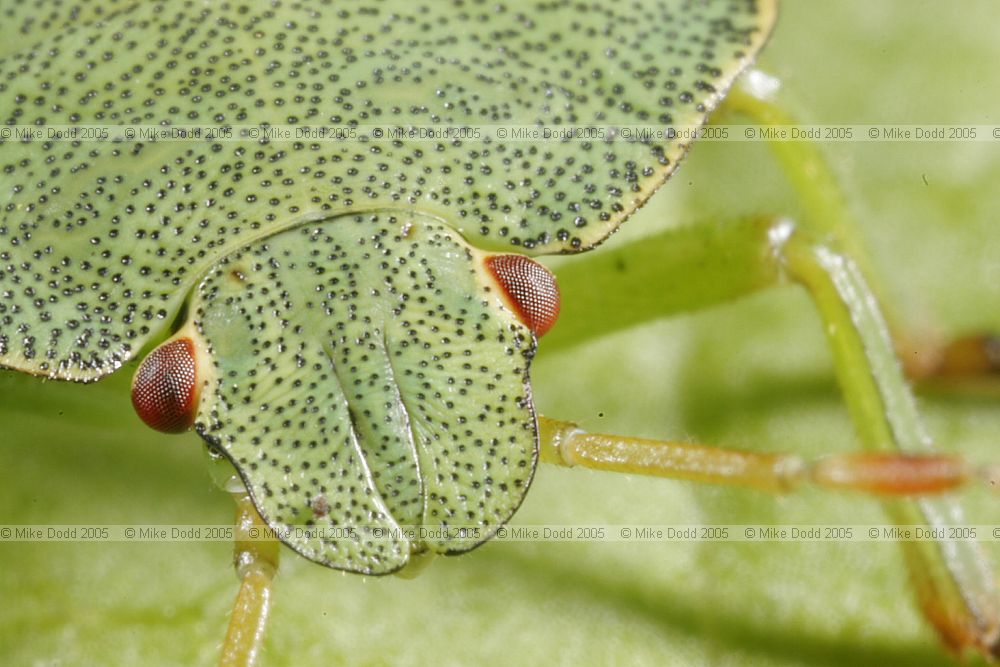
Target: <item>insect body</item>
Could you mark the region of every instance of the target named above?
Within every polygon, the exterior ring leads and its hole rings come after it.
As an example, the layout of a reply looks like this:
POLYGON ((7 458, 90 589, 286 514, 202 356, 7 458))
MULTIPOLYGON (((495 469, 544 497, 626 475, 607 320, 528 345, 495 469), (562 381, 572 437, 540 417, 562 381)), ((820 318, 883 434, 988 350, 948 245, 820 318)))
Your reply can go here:
MULTIPOLYGON (((265 518, 276 526, 316 520, 359 528, 398 513, 406 524, 468 522, 484 530, 477 544, 511 516, 532 477, 535 437, 526 385, 531 333, 551 326, 551 307, 527 311, 528 329, 503 322, 506 304, 476 293, 474 282, 463 281, 466 297, 441 295, 439 285, 466 276, 490 283, 487 270, 459 245, 423 256, 424 241, 405 251, 407 225, 418 237, 432 217, 477 245, 539 253, 580 250, 602 241, 672 172, 690 141, 567 141, 521 146, 474 133, 472 139, 378 141, 362 131, 348 143, 301 141, 136 142, 11 144, 4 146, 4 181, 10 184, 3 225, 6 296, 0 351, 9 367, 54 377, 89 381, 111 372, 170 324, 192 289, 198 292, 190 309, 197 347, 207 352, 201 383, 197 429, 235 463, 265 518), (314 498, 336 493, 296 461, 276 462, 272 452, 315 448, 323 459, 343 447, 355 453, 331 472, 355 480, 331 506, 345 508, 361 496, 372 502, 345 515, 308 516, 314 498), (292 293, 310 273, 317 277, 316 300, 292 293), (339 391, 308 378, 326 362, 339 391), (305 239, 349 229, 319 250, 305 239), (525 359, 502 370, 496 365, 514 351, 525 359), (498 455, 508 479, 496 479, 490 464, 498 455), (307 245, 286 247, 284 260, 269 253, 294 239, 307 245), (308 341, 317 324, 332 337, 308 341), (452 458, 449 440, 472 458, 452 458), (389 435, 378 431, 383 421, 397 425, 389 435), (282 479, 255 479, 267 470, 282 479), (492 345, 492 359, 475 359, 492 345)), ((691 13, 682 5, 652 3, 636 16, 576 9, 571 3, 507 9, 510 33, 497 32, 487 6, 438 8, 374 4, 371 11, 299 7, 248 15, 185 3, 126 5, 106 19, 53 35, 24 17, 25 41, 50 39, 52 48, 26 47, 7 56, 17 75, 0 90, 10 123, 65 122, 271 124, 332 123, 349 127, 384 121, 398 127, 461 123, 580 124, 627 121, 698 125, 767 36, 774 10, 769 3, 711 4, 691 13), (563 23, 595 39, 587 45, 554 46, 551 62, 532 67, 529 52, 548 49, 544 25, 563 23), (83 112, 62 110, 50 81, 75 81, 83 112), (657 27, 649 34, 629 35, 639 15, 657 27), (483 86, 505 98, 487 103, 483 86), (112 57, 99 45, 114 34, 112 57), (328 21, 338 24, 332 37, 321 29, 328 21), (160 35, 152 46, 140 36, 160 35), (26 105, 30 89, 42 92, 26 105)), ((324 563, 364 572, 391 571, 407 560, 405 545, 388 545, 398 556, 360 565, 328 557, 325 550, 294 545, 324 563)), ((141 413, 149 364, 174 355, 180 343, 169 343, 142 369, 135 389, 141 413)), ((172 413, 152 418, 168 431, 189 419, 172 413)), ((328 545, 330 550, 359 553, 373 547, 328 545)), ((510 262, 498 258, 489 269, 502 276, 510 262)))
MULTIPOLYGON (((108 374, 164 335, 180 314, 185 324, 139 366, 132 398, 146 422, 167 432, 191 425, 231 463, 269 526, 347 528, 331 537, 288 537, 285 543, 312 560, 354 573, 395 572, 417 553, 462 553, 486 541, 519 507, 536 468, 538 429, 527 380, 535 339, 551 327, 559 307, 553 281, 521 255, 585 250, 602 241, 674 171, 690 140, 580 140, 518 145, 470 130, 492 123, 533 126, 651 123, 667 126, 699 125, 766 40, 775 15, 772 2, 664 3, 615 9, 558 3, 531 6, 373 4, 355 9, 128 4, 64 31, 59 15, 36 25, 19 5, 9 11, 25 35, 8 45, 0 96, 13 124, 108 122, 153 125, 184 121, 301 127, 326 123, 355 129, 348 143, 266 136, 200 143, 156 141, 9 143, 2 147, 6 199, 0 235, 5 291, 0 353, 10 368, 62 379, 90 380, 108 374), (389 530, 406 524, 442 529, 430 539, 407 542, 389 530), (462 134, 423 141, 418 126, 463 128, 462 134), (386 139, 369 131, 377 123, 402 130, 386 139), (76 95, 72 111, 58 100, 76 95)), ((788 253, 806 283, 817 263, 784 231, 772 249, 788 253)), ((981 632, 960 623, 956 636, 981 632)), ((987 601, 982 625, 991 624, 987 601)))

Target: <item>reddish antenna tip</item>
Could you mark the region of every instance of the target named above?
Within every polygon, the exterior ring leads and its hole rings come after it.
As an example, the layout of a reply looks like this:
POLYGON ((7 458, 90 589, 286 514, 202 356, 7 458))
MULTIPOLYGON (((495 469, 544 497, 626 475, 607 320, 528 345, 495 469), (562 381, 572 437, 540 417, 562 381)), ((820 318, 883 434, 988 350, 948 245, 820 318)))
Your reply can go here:
POLYGON ((523 323, 539 338, 549 331, 556 322, 560 309, 560 294, 555 277, 547 268, 535 261, 524 256, 512 255, 497 255, 487 258, 486 264, 504 290, 515 311, 523 323))
POLYGON ((134 408, 139 417, 151 428, 166 433, 179 433, 189 430, 193 423, 196 411, 197 378, 194 342, 186 337, 166 342, 151 352, 142 362, 133 381, 131 397, 134 408))

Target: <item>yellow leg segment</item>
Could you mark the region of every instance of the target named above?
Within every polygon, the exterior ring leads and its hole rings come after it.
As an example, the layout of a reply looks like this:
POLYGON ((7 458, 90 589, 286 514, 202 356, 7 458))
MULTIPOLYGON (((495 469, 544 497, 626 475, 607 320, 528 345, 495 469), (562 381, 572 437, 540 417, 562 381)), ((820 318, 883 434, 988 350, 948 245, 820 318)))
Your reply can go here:
POLYGON ((255 664, 261 651, 267 619, 271 604, 271 584, 277 570, 279 554, 279 543, 272 538, 265 538, 269 531, 246 493, 233 493, 237 503, 234 562, 241 584, 233 609, 220 660, 220 667, 248 667, 255 664))
POLYGON ((957 456, 942 454, 915 455, 911 454, 861 452, 835 455, 812 462, 794 454, 753 452, 697 444, 614 435, 587 433, 571 422, 539 417, 542 462, 568 467, 579 466, 599 470, 711 483, 746 486, 773 493, 789 492, 807 483, 834 490, 849 490, 887 496, 909 496, 935 494, 950 491, 976 480, 998 481, 995 469, 974 470, 957 456))

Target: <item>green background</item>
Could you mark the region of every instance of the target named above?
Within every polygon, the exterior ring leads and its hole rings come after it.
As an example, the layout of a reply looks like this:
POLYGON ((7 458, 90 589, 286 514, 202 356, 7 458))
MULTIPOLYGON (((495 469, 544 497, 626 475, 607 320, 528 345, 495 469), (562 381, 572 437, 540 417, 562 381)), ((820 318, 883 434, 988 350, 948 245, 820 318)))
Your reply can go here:
MULTIPOLYGON (((492 543, 463 558, 439 559, 415 581, 335 574, 284 551, 263 665, 360 664, 755 664, 947 664, 949 659, 914 609, 898 547, 889 543, 641 544, 492 543)), ((533 372, 536 404, 543 415, 578 420, 592 430, 678 438, 811 455, 851 450, 857 443, 836 388, 820 325, 805 295, 785 287, 712 311, 646 325, 553 355, 542 346, 533 372)), ((215 661, 237 585, 225 543, 0 543, 0 664, 207 664, 215 661)), ((785 99, 799 118, 808 123, 1000 124, 1000 48, 994 42, 1000 11, 994 0, 952 3, 906 0, 785 2, 777 31, 759 65, 783 80, 785 99)), ((77 386, 0 373, 0 524, 222 524, 231 520, 232 502, 210 482, 197 436, 160 436, 142 427, 128 403, 129 368, 97 386, 77 386)), ((858 219, 887 308, 916 335, 941 336, 1000 328, 1000 141, 965 143, 864 143, 823 144, 858 219)), ((808 491, 778 498, 741 490, 543 467, 514 524, 865 524, 885 521, 878 504, 862 497, 808 491)), ((624 243, 670 225, 761 213, 796 214, 796 205, 765 148, 752 142, 699 144, 682 170, 609 244, 624 243)), ((920 405, 940 446, 980 462, 997 461, 1000 391, 978 395, 923 393, 920 405)), ((971 523, 1000 524, 997 497, 977 488, 963 494, 971 523)), ((1000 549, 987 545, 999 564, 1000 549)))

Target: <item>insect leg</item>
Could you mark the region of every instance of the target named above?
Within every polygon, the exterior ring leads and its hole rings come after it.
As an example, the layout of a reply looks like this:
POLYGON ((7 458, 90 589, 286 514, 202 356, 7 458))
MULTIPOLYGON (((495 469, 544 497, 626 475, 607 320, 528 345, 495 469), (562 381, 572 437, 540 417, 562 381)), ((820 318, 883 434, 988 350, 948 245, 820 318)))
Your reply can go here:
MULTIPOLYGON (((931 453, 931 441, 922 424, 878 306, 857 265, 849 257, 808 239, 806 234, 793 234, 784 248, 785 266, 789 276, 809 290, 824 322, 841 387, 856 428, 867 449, 880 452, 931 453)), ((986 560, 979 544, 945 539, 935 543, 904 543, 904 550, 921 607, 947 644, 956 650, 969 645, 994 654, 1000 637, 1000 598, 990 564, 986 560)), ((886 509, 896 523, 925 523, 934 527, 946 527, 960 520, 962 510, 954 500, 946 498, 925 498, 915 503, 903 502, 886 503, 886 509)))
MULTIPOLYGON (((585 263, 570 264, 557 271, 563 295, 563 319, 544 342, 544 350, 570 345, 636 322, 628 318, 664 316, 731 300, 771 285, 790 283, 805 287, 823 320, 837 376, 856 431, 869 455, 866 466, 882 457, 907 478, 939 474, 914 472, 936 456, 921 421, 879 307, 856 262, 849 254, 830 248, 826 233, 821 243, 813 233, 785 220, 754 220, 676 229, 621 247, 585 263), (577 309, 609 314, 593 324, 590 333, 578 325, 577 309), (912 455, 927 457, 923 463, 899 464, 912 455), (652 298, 648 284, 663 286, 652 298), (594 262, 612 264, 594 270, 594 262)), ((921 607, 948 645, 954 648, 972 647, 994 653, 1000 636, 1000 594, 980 544, 946 538, 937 542, 904 543, 903 548, 921 607)), ((892 520, 901 525, 924 525, 946 529, 962 522, 962 510, 952 498, 927 496, 916 499, 897 499, 883 503, 892 520)), ((750 458, 742 461, 749 471, 744 483, 781 486, 783 473, 760 472, 776 462, 750 458)), ((873 476, 855 461, 848 479, 873 476)), ((882 493, 907 483, 885 481, 875 484, 882 493)), ((936 486, 925 478, 919 485, 936 486)))
POLYGON ((574 423, 540 417, 541 461, 567 467, 579 466, 599 470, 721 484, 744 486, 775 493, 788 492, 810 483, 827 489, 857 491, 886 496, 908 496, 947 492, 978 479, 990 480, 998 474, 994 469, 974 470, 957 456, 941 454, 924 455, 855 453, 830 456, 817 461, 808 461, 795 454, 747 451, 688 443, 584 432, 574 423))
POLYGON ((929 388, 942 388, 950 391, 965 390, 982 393, 996 390, 995 378, 1000 377, 1000 336, 993 334, 973 334, 946 341, 912 341, 896 335, 898 353, 907 375, 929 388))
POLYGON ((567 348, 641 323, 722 304, 781 283, 783 279, 776 248, 786 227, 774 218, 763 217, 755 219, 717 222, 713 221, 674 228, 627 244, 601 248, 600 252, 588 253, 559 266, 555 271, 561 294, 560 322, 547 333, 540 349, 547 353, 567 348), (656 284, 657 290, 647 289, 656 284))
POLYGON ((247 493, 233 493, 237 503, 235 530, 234 562, 241 584, 233 609, 220 660, 220 667, 243 667, 255 664, 261 650, 267 619, 271 603, 271 584, 277 570, 279 554, 279 543, 268 535, 269 529, 255 509, 247 493))
MULTIPOLYGON (((828 243, 852 257, 860 266, 864 276, 876 276, 863 243, 859 239, 856 224, 836 179, 815 143, 808 141, 770 140, 768 144, 791 185, 797 193, 804 211, 799 224, 818 238, 828 239, 828 243)), ((983 379, 1000 377, 1000 336, 976 333, 948 341, 927 340, 923 337, 912 338, 886 313, 889 327, 899 357, 908 376, 916 380, 950 388, 989 388, 983 379)), ((753 82, 767 76, 754 72, 740 80, 731 92, 721 110, 724 114, 740 114, 768 127, 787 127, 795 124, 796 120, 771 98, 772 94, 758 92, 753 82)), ((880 292, 877 283, 871 286, 877 296, 880 292)))

